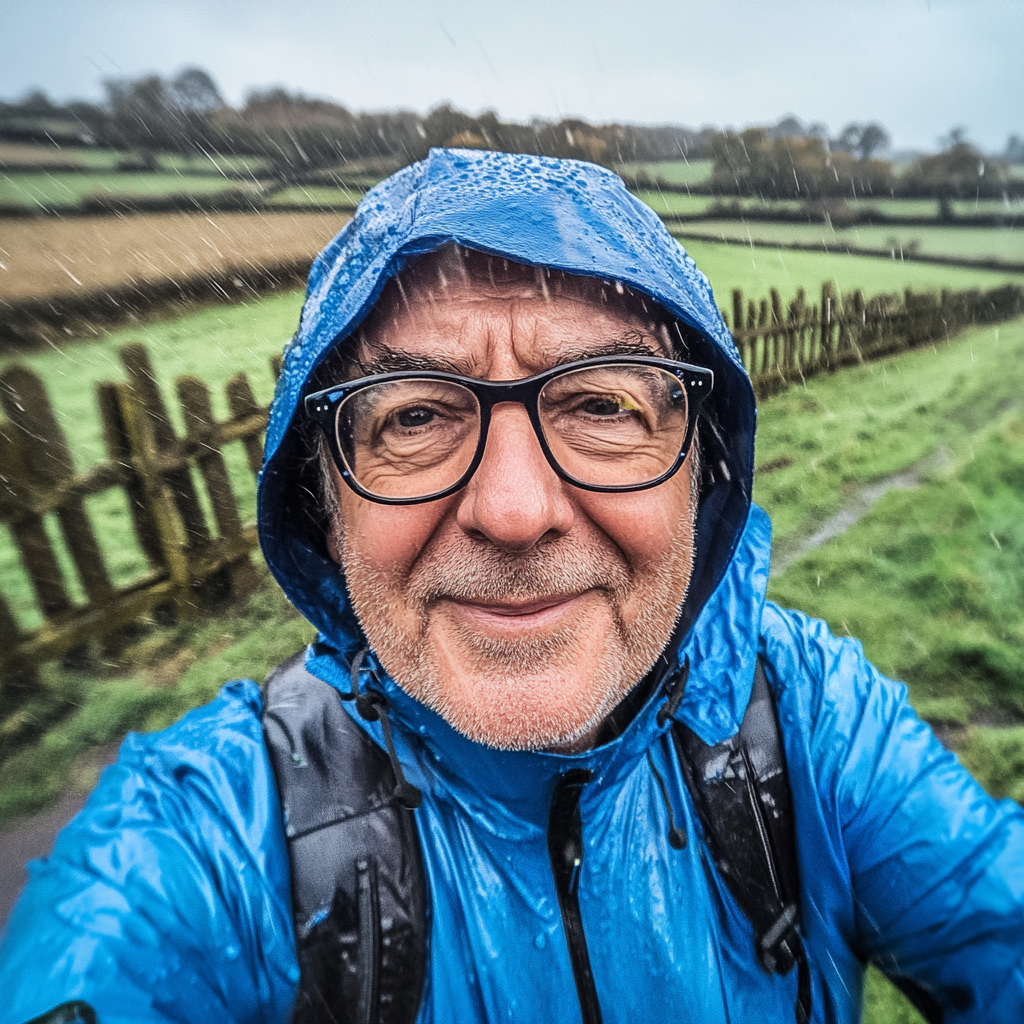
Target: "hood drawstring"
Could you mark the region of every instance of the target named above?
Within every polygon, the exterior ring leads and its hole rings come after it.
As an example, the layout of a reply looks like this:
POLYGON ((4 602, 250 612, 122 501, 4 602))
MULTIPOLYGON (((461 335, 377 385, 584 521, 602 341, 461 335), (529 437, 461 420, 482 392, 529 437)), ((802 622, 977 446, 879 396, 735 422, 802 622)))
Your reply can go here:
POLYGON ((663 777, 655 765, 651 752, 647 750, 647 757, 651 770, 656 780, 666 808, 669 823, 668 842, 673 848, 679 850, 684 849, 687 844, 687 834, 684 830, 676 826, 674 819, 674 814, 667 786, 663 777))
POLYGON ((656 723, 659 728, 664 726, 669 719, 673 718, 678 709, 683 697, 690 669, 690 659, 687 655, 675 680, 668 689, 668 699, 657 714, 656 723))
MULTIPOLYGON (((668 688, 668 699, 658 712, 656 718, 657 727, 663 727, 668 720, 673 718, 681 702, 689 674, 690 662, 688 654, 678 674, 668 688)), ((647 757, 651 770, 656 780, 666 808, 669 823, 668 842, 675 849, 684 849, 687 843, 686 831, 676 826, 669 793, 665 780, 655 765, 651 752, 647 750, 647 757)))
POLYGON ((353 659, 350 668, 350 689, 349 693, 339 692, 342 700, 354 700, 357 711, 360 717, 367 721, 380 721, 388 756, 396 779, 396 786, 393 793, 394 798, 400 805, 412 811, 419 807, 422 801, 422 792, 406 780, 394 744, 390 723, 387 716, 389 708, 387 699, 381 694, 371 691, 363 693, 359 692, 359 675, 368 652, 368 648, 362 648, 353 659))

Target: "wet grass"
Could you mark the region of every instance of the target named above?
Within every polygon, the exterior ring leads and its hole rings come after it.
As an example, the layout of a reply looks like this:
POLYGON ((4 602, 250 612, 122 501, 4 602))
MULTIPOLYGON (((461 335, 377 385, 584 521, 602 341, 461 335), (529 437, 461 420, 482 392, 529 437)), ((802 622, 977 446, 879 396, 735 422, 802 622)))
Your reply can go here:
POLYGON ((805 224, 728 221, 700 221, 676 233, 685 242, 687 231, 745 243, 749 241, 772 244, 797 243, 824 247, 829 250, 846 246, 891 251, 893 261, 917 253, 974 259, 995 259, 1019 264, 1024 263, 1024 231, 1011 227, 998 228, 866 225, 834 230, 826 224, 805 224))
MULTIPOLYGON (((924 718, 941 725, 1024 722, 1024 487, 1024 417, 1019 408, 1002 415, 995 426, 968 435, 957 446, 961 456, 914 489, 889 492, 866 517, 843 534, 799 560, 769 586, 774 600, 824 619, 836 633, 859 637, 869 658, 883 673, 907 683, 912 702, 924 718)), ((1007 741, 1017 747, 1017 769, 1003 774, 997 767, 1001 747, 990 733, 970 732, 962 741, 973 749, 974 763, 988 787, 998 796, 1024 792, 1020 730, 1007 741)))
POLYGON ((713 166, 713 160, 681 160, 628 163, 616 166, 616 173, 628 177, 640 174, 646 174, 655 179, 674 185, 681 185, 702 183, 711 177, 713 166))
POLYGON ((225 191, 250 190, 257 196, 262 188, 252 181, 228 179, 216 173, 184 175, 173 171, 147 172, 68 172, 8 171, 0 175, 0 204, 28 208, 63 209, 77 206, 83 199, 94 196, 105 197, 160 196, 184 194, 210 195, 225 191))
POLYGON ((801 286, 806 290, 809 302, 818 301, 822 280, 832 280, 842 295, 859 288, 868 297, 881 293, 902 292, 906 287, 921 292, 949 289, 990 289, 1008 282, 1024 282, 1024 274, 927 264, 872 257, 780 249, 758 248, 688 239, 681 232, 674 233, 711 281, 720 308, 731 308, 731 289, 740 288, 746 297, 757 300, 768 295, 771 288, 777 288, 787 303, 801 286))

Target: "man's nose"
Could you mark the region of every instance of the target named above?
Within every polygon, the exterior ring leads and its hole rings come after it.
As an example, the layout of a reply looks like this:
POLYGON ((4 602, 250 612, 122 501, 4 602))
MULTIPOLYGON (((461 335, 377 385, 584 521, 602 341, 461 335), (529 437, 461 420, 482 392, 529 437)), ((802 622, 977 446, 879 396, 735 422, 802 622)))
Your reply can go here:
POLYGON ((511 403, 502 403, 493 408, 484 454, 480 464, 461 496, 457 517, 459 526, 466 532, 511 550, 526 551, 545 538, 565 535, 573 525, 574 509, 566 493, 566 487, 546 460, 525 408, 511 403))

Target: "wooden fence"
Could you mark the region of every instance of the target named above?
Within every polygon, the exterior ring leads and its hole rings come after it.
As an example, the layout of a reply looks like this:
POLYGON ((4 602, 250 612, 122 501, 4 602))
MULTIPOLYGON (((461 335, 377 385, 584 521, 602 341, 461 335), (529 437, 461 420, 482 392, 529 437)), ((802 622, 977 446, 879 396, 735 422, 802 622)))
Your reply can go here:
MULTIPOLYGON (((238 374, 225 385, 229 418, 216 421, 208 387, 194 375, 175 381, 185 433, 176 433, 144 347, 132 343, 120 349, 126 380, 97 385, 96 396, 107 458, 84 473, 75 473, 70 444, 56 417, 43 381, 25 367, 13 364, 0 374, 0 402, 7 419, 0 419, 0 519, 10 538, 7 554, 16 558, 29 584, 38 625, 26 626, 24 583, 16 606, 10 572, 0 583, 0 703, 33 686, 35 667, 49 659, 82 651, 95 641, 114 648, 132 622, 155 610, 188 617, 215 593, 245 593, 256 576, 248 557, 257 544, 255 523, 244 523, 222 449, 240 443, 249 472, 259 473, 268 408, 258 405, 245 374, 238 374), (115 583, 86 501, 116 488, 126 498, 133 535, 149 569, 129 584, 115 583)), ((867 302, 859 292, 841 297, 826 283, 818 305, 809 306, 802 292, 784 309, 777 290, 759 302, 748 301, 736 290, 727 319, 759 395, 772 392, 785 382, 899 349, 943 338, 970 323, 994 322, 1024 313, 1024 289, 1012 285, 992 291, 875 297, 867 302)))
POLYGON ((22 365, 9 366, 0 376, 0 402, 8 419, 0 422, 0 520, 7 528, 43 624, 26 629, 0 592, 0 681, 31 686, 35 667, 46 660, 80 650, 99 637, 113 644, 128 625, 156 608, 187 617, 214 592, 245 593, 257 578, 248 556, 257 543, 255 523, 243 523, 222 450, 236 441, 242 445, 251 474, 259 473, 268 408, 258 405, 246 375, 239 373, 225 385, 230 417, 219 423, 213 416, 209 389, 197 376, 179 377, 175 389, 186 430, 182 436, 175 432, 144 346, 130 343, 120 350, 126 381, 96 385, 96 396, 107 458, 84 473, 75 473, 70 445, 40 378, 22 365), (126 586, 114 583, 85 500, 118 488, 127 500, 133 534, 148 565, 148 572, 126 586), (65 550, 59 553, 46 520, 56 529, 65 550), (79 589, 85 600, 73 601, 72 589, 79 589))
POLYGON ((732 311, 722 310, 759 397, 772 393, 791 380, 801 380, 820 372, 948 337, 969 325, 998 322, 1024 313, 1024 289, 1013 284, 988 291, 933 292, 880 295, 866 301, 859 290, 840 297, 831 281, 822 285, 820 304, 809 306, 803 288, 785 310, 778 291, 772 288, 769 298, 745 302, 741 290, 732 291, 732 311))

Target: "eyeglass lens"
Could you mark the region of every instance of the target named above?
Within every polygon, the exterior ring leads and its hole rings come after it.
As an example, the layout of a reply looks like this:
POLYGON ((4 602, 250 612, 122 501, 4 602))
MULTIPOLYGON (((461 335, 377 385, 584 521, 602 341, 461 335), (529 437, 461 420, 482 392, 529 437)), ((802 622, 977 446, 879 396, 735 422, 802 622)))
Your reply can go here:
MULTIPOLYGON (((635 486, 650 482, 668 471, 677 460, 686 436, 688 417, 686 392, 677 377, 657 367, 632 364, 606 364, 569 371, 547 381, 538 396, 538 414, 545 441, 561 470, 582 483, 597 486, 635 486)), ((482 411, 474 393, 455 382, 413 378, 381 383, 358 391, 340 403, 335 424, 337 445, 350 475, 367 493, 388 499, 413 499, 438 493, 455 485, 471 466, 479 443, 482 411)))

